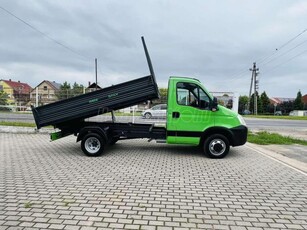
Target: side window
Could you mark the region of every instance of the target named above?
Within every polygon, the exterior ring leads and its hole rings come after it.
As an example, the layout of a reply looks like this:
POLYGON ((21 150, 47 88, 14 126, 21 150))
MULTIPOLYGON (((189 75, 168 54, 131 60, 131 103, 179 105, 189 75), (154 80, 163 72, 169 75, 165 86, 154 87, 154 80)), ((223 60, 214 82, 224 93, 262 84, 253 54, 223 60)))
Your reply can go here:
POLYGON ((208 95, 200 88, 199 89, 200 104, 200 108, 205 109, 209 109, 210 101, 210 99, 208 95))
POLYGON ((177 103, 181 105, 185 105, 189 106, 193 100, 194 98, 193 91, 192 91, 195 87, 195 85, 190 83, 177 83, 177 103))
POLYGON ((195 107, 203 109, 209 109, 210 99, 206 93, 197 85, 192 83, 177 83, 177 102, 179 105, 183 105, 195 107))
POLYGON ((161 110, 166 110, 167 108, 167 106, 165 105, 161 105, 161 110))

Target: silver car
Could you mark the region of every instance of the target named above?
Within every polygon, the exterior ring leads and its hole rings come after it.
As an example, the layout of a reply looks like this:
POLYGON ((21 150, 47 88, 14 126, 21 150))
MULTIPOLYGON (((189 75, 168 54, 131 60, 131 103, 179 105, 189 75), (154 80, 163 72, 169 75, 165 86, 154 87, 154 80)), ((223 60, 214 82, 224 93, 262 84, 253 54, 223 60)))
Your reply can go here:
POLYGON ((152 117, 166 118, 167 106, 166 104, 159 104, 152 107, 153 108, 148 109, 143 112, 142 111, 142 116, 147 119, 154 118, 152 117))

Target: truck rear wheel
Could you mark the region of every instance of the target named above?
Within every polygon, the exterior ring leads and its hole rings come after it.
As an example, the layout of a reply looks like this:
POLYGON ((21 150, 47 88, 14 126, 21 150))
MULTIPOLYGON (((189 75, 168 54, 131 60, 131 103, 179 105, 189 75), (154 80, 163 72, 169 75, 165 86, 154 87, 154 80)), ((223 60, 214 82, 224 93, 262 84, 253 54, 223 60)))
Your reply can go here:
POLYGON ((103 139, 99 134, 95 133, 87 133, 83 138, 81 144, 81 148, 85 155, 93 157, 98 156, 100 156, 103 152, 105 143, 103 139))
POLYGON ((116 143, 119 139, 117 138, 112 138, 110 142, 109 141, 109 145, 115 145, 116 143))
POLYGON ((204 143, 204 152, 211 158, 222 158, 226 156, 228 154, 230 147, 228 139, 223 135, 219 134, 213 134, 206 139, 204 143))

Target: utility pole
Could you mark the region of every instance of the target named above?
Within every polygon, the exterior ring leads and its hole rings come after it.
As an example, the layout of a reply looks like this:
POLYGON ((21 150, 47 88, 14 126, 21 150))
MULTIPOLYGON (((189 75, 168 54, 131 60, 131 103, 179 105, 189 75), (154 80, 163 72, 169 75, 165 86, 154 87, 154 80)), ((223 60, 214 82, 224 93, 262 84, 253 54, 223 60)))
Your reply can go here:
MULTIPOLYGON (((252 89, 254 75, 253 72, 252 73, 251 81, 249 93, 249 98, 247 106, 247 110, 250 110, 250 101, 252 89)), ((251 68, 250 70, 251 72, 252 70, 251 68)), ((255 66, 255 63, 254 64, 255 66)))
POLYGON ((97 92, 97 58, 95 58, 95 73, 96 85, 96 89, 95 89, 97 92))
POLYGON ((249 99, 247 109, 251 108, 250 107, 250 103, 251 95, 253 84, 254 82, 254 114, 257 115, 257 97, 256 93, 259 87, 258 83, 260 82, 256 79, 258 74, 259 68, 256 68, 256 64, 255 61, 253 64, 253 68, 249 70, 252 71, 251 84, 250 83, 249 99))
POLYGON ((256 71, 254 75, 254 115, 257 115, 258 108, 257 105, 258 104, 257 101, 258 99, 257 94, 259 87, 259 80, 257 80, 258 70, 257 68, 256 71))

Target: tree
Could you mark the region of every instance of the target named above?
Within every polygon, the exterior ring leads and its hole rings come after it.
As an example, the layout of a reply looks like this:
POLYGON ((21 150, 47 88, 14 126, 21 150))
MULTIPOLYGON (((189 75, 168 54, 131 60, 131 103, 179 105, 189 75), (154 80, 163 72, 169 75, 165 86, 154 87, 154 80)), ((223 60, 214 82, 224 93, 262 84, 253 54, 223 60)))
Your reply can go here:
POLYGON ((8 96, 2 89, 0 92, 0 105, 6 105, 7 103, 8 96))
POLYGON ((294 106, 293 104, 294 110, 303 110, 304 105, 302 101, 302 95, 300 89, 297 94, 297 96, 295 100, 294 101, 294 106))
POLYGON ((262 107, 261 105, 261 109, 260 107, 259 110, 261 113, 267 113, 269 112, 270 100, 265 91, 261 94, 260 98, 262 107))
POLYGON ((77 96, 83 94, 83 91, 84 87, 81 83, 80 85, 75 82, 72 88, 72 94, 73 96, 77 96))
POLYGON ((162 99, 163 98, 167 99, 167 97, 168 89, 166 88, 159 88, 159 92, 162 99))
POLYGON ((239 99, 239 112, 243 113, 243 111, 247 109, 248 100, 249 100, 248 96, 240 96, 239 99))
POLYGON ((279 105, 279 109, 277 107, 276 110, 280 110, 281 110, 283 114, 288 114, 289 112, 294 110, 294 102, 292 101, 286 101, 284 102, 279 105))
POLYGON ((57 98, 60 100, 66 99, 72 97, 71 92, 71 87, 69 83, 68 84, 66 80, 63 84, 62 83, 59 90, 56 94, 57 98))
POLYGON ((159 88, 159 90, 160 98, 153 101, 152 100, 152 104, 156 105, 157 104, 166 104, 167 102, 167 95, 168 89, 166 88, 159 88))

